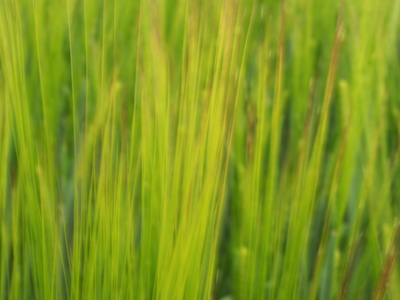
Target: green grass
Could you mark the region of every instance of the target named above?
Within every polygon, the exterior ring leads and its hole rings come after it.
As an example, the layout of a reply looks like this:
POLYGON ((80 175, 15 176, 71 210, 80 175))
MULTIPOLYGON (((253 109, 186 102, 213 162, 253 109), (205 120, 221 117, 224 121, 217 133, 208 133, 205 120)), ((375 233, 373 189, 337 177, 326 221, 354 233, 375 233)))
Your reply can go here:
POLYGON ((397 262, 400 242, 400 0, 381 1, 365 0, 324 1, 320 0, 136 0, 0 0, 0 299, 390 299, 400 299, 400 268, 397 262))

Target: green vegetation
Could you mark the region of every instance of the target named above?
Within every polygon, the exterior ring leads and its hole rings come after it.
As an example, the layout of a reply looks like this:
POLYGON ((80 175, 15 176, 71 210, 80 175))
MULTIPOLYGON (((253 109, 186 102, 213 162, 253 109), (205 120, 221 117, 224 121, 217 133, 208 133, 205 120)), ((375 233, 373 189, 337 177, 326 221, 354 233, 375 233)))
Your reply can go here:
POLYGON ((400 0, 353 0, 341 1, 298 0, 0 0, 0 299, 371 299, 400 299, 400 269, 397 260, 400 242, 400 0))

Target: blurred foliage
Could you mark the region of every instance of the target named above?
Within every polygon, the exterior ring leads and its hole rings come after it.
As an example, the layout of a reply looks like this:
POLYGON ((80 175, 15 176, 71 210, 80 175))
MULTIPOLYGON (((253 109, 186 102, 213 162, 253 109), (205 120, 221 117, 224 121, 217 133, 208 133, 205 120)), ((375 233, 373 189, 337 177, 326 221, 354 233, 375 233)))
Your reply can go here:
POLYGON ((0 9, 0 299, 11 299, 398 299, 400 292, 400 271, 397 261, 400 243, 400 152, 400 0, 383 1, 257 0, 157 0, 153 1, 95 0, 1 0, 0 9))

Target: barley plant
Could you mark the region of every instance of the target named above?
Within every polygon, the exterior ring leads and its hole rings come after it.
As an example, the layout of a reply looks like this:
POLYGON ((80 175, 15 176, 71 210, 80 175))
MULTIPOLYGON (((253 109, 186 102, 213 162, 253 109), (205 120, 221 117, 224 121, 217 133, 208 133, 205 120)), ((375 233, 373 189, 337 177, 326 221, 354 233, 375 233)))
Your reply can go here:
POLYGON ((0 0, 0 299, 244 299, 400 299, 400 265, 397 261, 400 243, 400 0, 15 0, 0 0))

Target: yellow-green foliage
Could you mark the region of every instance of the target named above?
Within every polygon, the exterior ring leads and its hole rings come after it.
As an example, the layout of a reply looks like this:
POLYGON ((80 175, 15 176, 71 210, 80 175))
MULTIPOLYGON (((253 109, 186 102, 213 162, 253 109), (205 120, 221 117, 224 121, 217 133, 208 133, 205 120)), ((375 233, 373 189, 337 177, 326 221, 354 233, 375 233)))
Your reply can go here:
POLYGON ((400 229, 397 217, 400 211, 400 0, 327 0, 0 0, 0 299, 370 299, 398 299, 400 292, 400 270, 396 261, 400 247, 400 229))

